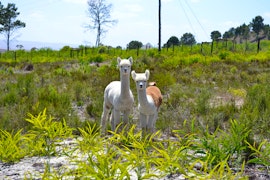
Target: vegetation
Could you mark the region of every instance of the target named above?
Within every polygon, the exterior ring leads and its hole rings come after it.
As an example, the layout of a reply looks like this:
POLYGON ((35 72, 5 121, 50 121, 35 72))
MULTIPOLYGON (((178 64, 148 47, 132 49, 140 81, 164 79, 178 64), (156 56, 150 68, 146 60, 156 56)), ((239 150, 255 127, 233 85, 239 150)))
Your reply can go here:
POLYGON ((104 28, 115 24, 118 22, 115 20, 111 19, 111 16, 112 4, 108 4, 107 5, 106 0, 97 0, 99 1, 93 0, 89 0, 87 1, 88 5, 88 13, 90 20, 91 23, 85 27, 91 30, 96 30, 97 32, 96 40, 96 44, 95 44, 97 47, 101 45, 101 39, 105 34, 108 31, 104 28))
POLYGON ((131 41, 127 46, 128 49, 139 49, 143 46, 142 42, 138 41, 131 41))
POLYGON ((167 47, 176 46, 180 45, 180 43, 179 39, 175 36, 171 36, 167 42, 166 45, 167 47))
MULTIPOLYGON (((270 99, 269 92, 270 62, 269 41, 262 41, 261 51, 256 54, 256 44, 250 43, 233 45, 232 41, 226 44, 214 42, 212 54, 210 45, 193 45, 192 49, 185 45, 164 49, 159 54, 156 49, 140 50, 125 50, 108 47, 89 48, 83 47, 75 52, 67 46, 58 52, 48 49, 33 50, 29 52, 22 50, 2 53, 0 57, 1 64, 0 69, 0 162, 16 162, 25 157, 38 156, 66 156, 74 166, 57 169, 48 165, 48 170, 40 177, 51 178, 68 177, 98 179, 128 179, 135 174, 138 179, 170 177, 181 174, 186 178, 217 179, 243 179, 251 176, 245 169, 252 166, 260 165, 259 171, 269 173, 269 136, 270 99), (134 125, 124 131, 117 133, 111 132, 111 136, 101 137, 99 133, 99 124, 103 99, 102 94, 106 85, 113 80, 119 79, 119 73, 116 67, 116 59, 118 55, 123 58, 134 57, 133 69, 140 73, 150 68, 151 74, 150 81, 156 81, 164 97, 164 101, 161 107, 157 124, 157 132, 141 139, 141 133, 137 127, 136 112, 129 118, 134 125), (67 138, 74 138, 77 142, 71 147, 66 147, 60 143, 67 138), (82 109, 83 113, 77 113, 82 109)), ((131 83, 131 89, 136 97, 135 84, 131 83)))
POLYGON ((17 7, 12 3, 8 3, 6 8, 0 3, 0 34, 2 33, 5 35, 7 44, 7 51, 9 51, 9 45, 12 35, 16 30, 20 28, 24 28, 26 26, 25 23, 19 20, 16 20, 17 16, 21 13, 17 12, 17 7))
POLYGON ((194 35, 190 33, 186 33, 184 34, 183 35, 180 39, 181 39, 180 42, 180 43, 184 45, 190 45, 191 46, 197 43, 196 42, 194 35))

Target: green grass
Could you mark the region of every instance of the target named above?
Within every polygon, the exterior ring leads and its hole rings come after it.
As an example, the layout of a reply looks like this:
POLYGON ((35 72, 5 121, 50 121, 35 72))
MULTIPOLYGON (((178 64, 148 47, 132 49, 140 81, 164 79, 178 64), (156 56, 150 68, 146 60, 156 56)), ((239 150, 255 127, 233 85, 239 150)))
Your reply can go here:
MULTIPOLYGON (((60 151, 56 151, 59 142, 67 138, 77 138, 71 133, 74 129, 66 125, 65 121, 58 122, 52 117, 48 116, 45 110, 36 116, 29 114, 26 120, 30 124, 31 128, 22 135, 21 130, 15 133, 9 133, 5 131, 1 131, 0 136, 1 140, 0 147, 0 152, 1 161, 6 162, 18 162, 22 157, 41 156, 60 156, 68 158, 75 166, 61 170, 50 167, 50 161, 47 162, 47 170, 40 176, 44 178, 57 177, 63 178, 71 176, 75 178, 114 179, 128 179, 132 176, 136 175, 137 179, 160 178, 177 174, 182 174, 187 178, 200 178, 204 179, 213 178, 222 178, 229 179, 239 177, 244 178, 243 169, 236 173, 229 168, 234 167, 242 168, 245 164, 243 153, 248 148, 254 152, 250 155, 257 158, 249 159, 250 163, 258 162, 260 164, 267 165, 269 153, 266 149, 262 150, 262 145, 269 147, 269 142, 265 141, 256 149, 247 140, 249 132, 244 126, 240 126, 236 121, 231 121, 232 127, 229 134, 222 130, 218 130, 214 134, 204 131, 204 136, 200 136, 201 130, 192 125, 190 133, 178 130, 174 131, 174 139, 161 138, 161 132, 159 131, 144 138, 141 137, 141 132, 136 130, 134 125, 128 130, 118 133, 114 133, 109 137, 105 138, 100 136, 98 128, 94 125, 87 124, 87 127, 79 129, 81 136, 72 147, 64 148, 60 151), (200 169, 195 170, 194 166, 200 166, 200 169)), ((183 124, 184 128, 188 124, 183 124)), ((28 177, 31 173, 32 172, 28 172, 28 177)))
MULTIPOLYGON (((1 54, 0 79, 0 162, 17 162, 22 158, 28 156, 66 156, 77 165, 75 169, 54 169, 48 165, 47 170, 42 176, 46 178, 75 176, 76 178, 111 179, 129 179, 132 171, 138 179, 157 178, 182 174, 188 178, 215 179, 224 179, 247 178, 243 168, 252 164, 260 164, 269 169, 269 141, 270 133, 269 129, 270 105, 269 87, 270 81, 270 54, 268 49, 263 47, 262 51, 257 54, 253 44, 249 44, 247 51, 243 51, 242 45, 238 45, 236 50, 232 51, 219 44, 211 56, 207 46, 201 54, 199 46, 195 47, 191 51, 189 47, 177 47, 168 50, 164 49, 159 54, 156 49, 146 50, 140 50, 137 58, 137 52, 103 47, 86 49, 84 53, 71 57, 68 50, 55 51, 42 49, 31 53, 22 51, 17 52, 15 62, 12 52, 1 54), (116 56, 124 58, 133 56, 134 60, 133 69, 139 72, 149 69, 151 73, 149 81, 155 81, 163 93, 163 101, 156 126, 157 132, 144 139, 136 126, 119 133, 111 132, 111 136, 101 137, 99 133, 99 125, 102 108, 104 87, 110 82, 119 79, 119 72, 116 67, 116 56), (64 148, 62 154, 57 151, 59 142, 67 138, 79 139, 73 149, 64 148), (76 109, 83 107, 85 121, 81 121, 76 109), (27 64, 33 64, 35 70, 28 72, 23 70, 27 64), (79 152, 86 158, 83 162, 74 152, 79 152), (98 67, 89 63, 91 62, 106 63, 98 67)), ((131 89, 136 97, 135 85, 131 82, 131 89)))

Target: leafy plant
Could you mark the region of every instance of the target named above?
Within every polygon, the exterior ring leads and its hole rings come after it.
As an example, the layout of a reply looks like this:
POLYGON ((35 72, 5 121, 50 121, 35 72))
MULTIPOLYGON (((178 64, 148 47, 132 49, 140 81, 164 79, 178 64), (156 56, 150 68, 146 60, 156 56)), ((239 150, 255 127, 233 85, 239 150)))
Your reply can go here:
POLYGON ((156 157, 154 160, 154 164, 155 164, 157 169, 165 175, 182 174, 187 175, 186 171, 188 170, 186 168, 189 161, 190 156, 188 153, 187 149, 191 148, 189 145, 185 146, 180 143, 176 141, 176 142, 167 141, 166 143, 159 143, 158 146, 153 146, 154 150, 156 150, 152 153, 154 153, 156 157))
POLYGON ((264 165, 264 166, 269 167, 270 165, 270 144, 267 140, 263 140, 259 145, 254 144, 250 144, 247 140, 246 142, 248 146, 248 148, 254 153, 250 154, 251 158, 248 162, 248 163, 252 163, 264 165))
POLYGON ((82 150, 82 152, 87 152, 91 150, 92 151, 99 151, 102 146, 104 141, 105 140, 98 135, 100 135, 99 132, 100 128, 98 128, 96 124, 92 125, 89 123, 87 123, 86 127, 82 128, 78 128, 81 136, 82 138, 82 140, 78 140, 78 145, 79 143, 80 150, 82 150))
POLYGON ((54 118, 50 116, 48 118, 46 113, 46 109, 45 109, 40 113, 36 116, 31 115, 33 114, 28 114, 29 118, 25 120, 30 123, 32 126, 31 131, 30 129, 28 135, 33 141, 33 148, 34 146, 36 151, 33 153, 37 153, 40 155, 45 155, 49 156, 54 155, 57 153, 56 148, 56 142, 60 141, 64 138, 72 137, 72 133, 73 129, 67 126, 66 122, 64 119, 60 122, 54 121, 54 118), (41 148, 44 147, 46 148, 41 148))
POLYGON ((4 130, 0 130, 0 161, 5 162, 14 162, 18 161, 22 158, 28 153, 27 145, 27 138, 23 135, 22 134, 22 129, 15 133, 13 132, 10 133, 4 130))
MULTIPOLYGON (((250 133, 250 129, 249 129, 243 125, 238 123, 236 120, 231 120, 230 123, 231 124, 230 129, 228 133, 219 129, 218 129, 212 134, 211 134, 207 131, 205 131, 204 135, 201 139, 201 148, 200 153, 202 153, 206 155, 201 159, 206 160, 207 160, 209 165, 214 165, 214 166, 226 159, 232 163, 242 163, 240 162, 234 162, 234 160, 233 156, 238 156, 245 152, 246 148, 247 148, 245 142, 249 137, 250 133)), ((240 159, 240 161, 244 161, 244 157, 243 159, 240 159)))

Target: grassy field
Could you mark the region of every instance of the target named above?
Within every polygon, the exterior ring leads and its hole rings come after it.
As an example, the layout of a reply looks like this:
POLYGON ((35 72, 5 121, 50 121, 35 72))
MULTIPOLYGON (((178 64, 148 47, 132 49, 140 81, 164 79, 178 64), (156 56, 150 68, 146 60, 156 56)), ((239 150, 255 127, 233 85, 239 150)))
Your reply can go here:
MULTIPOLYGON (((88 156, 87 161, 83 162, 78 160, 76 169, 68 169, 64 172, 56 170, 44 173, 42 177, 73 176, 77 178, 87 177, 101 179, 112 177, 112 179, 130 179, 130 169, 134 169, 139 180, 154 177, 158 178, 182 174, 187 178, 216 179, 244 179, 252 176, 245 170, 249 167, 261 165, 258 171, 269 174, 270 158, 270 122, 270 53, 268 41, 262 41, 262 51, 256 53, 256 44, 239 45, 234 48, 220 44, 214 44, 215 50, 210 54, 210 46, 179 47, 164 49, 159 54, 156 49, 142 50, 124 50, 105 47, 97 48, 83 48, 77 52, 66 47, 59 51, 44 49, 28 52, 22 50, 1 54, 0 79, 0 162, 16 162, 26 156, 59 156, 56 146, 59 140, 82 137, 75 149, 88 156), (119 80, 119 72, 116 66, 116 60, 118 56, 125 58, 133 55, 134 63, 132 67, 136 72, 142 72, 146 69, 150 69, 150 81, 156 81, 164 97, 156 127, 157 133, 145 139, 140 138, 140 132, 136 126, 119 134, 112 133, 110 137, 100 137, 98 128, 102 110, 103 92, 106 85, 113 80, 119 80)), ((130 118, 132 124, 137 124, 136 113, 137 101, 134 106, 134 113, 130 118)), ((131 89, 137 100, 135 85, 131 79, 131 89)), ((73 158, 72 154, 64 153, 73 158)))

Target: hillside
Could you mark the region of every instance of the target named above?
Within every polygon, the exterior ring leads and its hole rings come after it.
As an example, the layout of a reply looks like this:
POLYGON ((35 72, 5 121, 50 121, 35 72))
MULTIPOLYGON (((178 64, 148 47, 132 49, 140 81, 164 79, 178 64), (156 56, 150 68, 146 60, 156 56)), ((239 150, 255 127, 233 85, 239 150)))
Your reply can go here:
MULTIPOLYGON (((58 50, 67 45, 71 47, 77 47, 80 45, 74 44, 56 43, 47 42, 43 42, 27 41, 16 40, 16 41, 10 43, 10 50, 15 50, 19 49, 15 46, 20 45, 22 45, 24 50, 30 50, 35 47, 36 48, 40 49, 41 48, 50 48, 54 50, 58 50)), ((5 40, 0 40, 0 48, 2 52, 6 50, 6 45, 5 40)))

